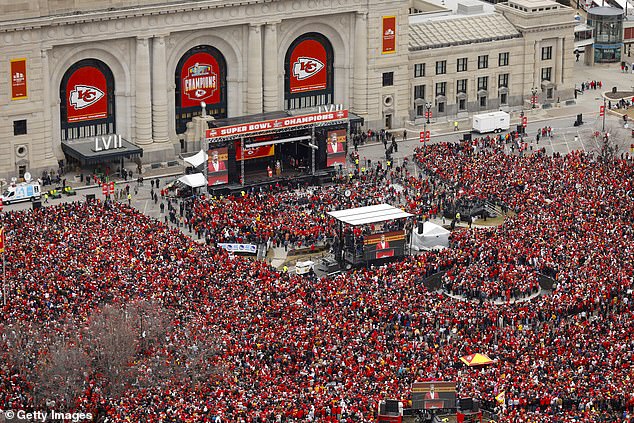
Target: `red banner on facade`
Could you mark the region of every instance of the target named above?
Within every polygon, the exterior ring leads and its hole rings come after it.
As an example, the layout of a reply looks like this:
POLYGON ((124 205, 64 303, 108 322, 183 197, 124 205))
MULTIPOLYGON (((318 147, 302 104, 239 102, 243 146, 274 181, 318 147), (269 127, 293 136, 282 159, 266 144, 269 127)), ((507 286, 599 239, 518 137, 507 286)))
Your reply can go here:
MULTIPOLYGON (((245 150, 245 160, 247 160, 265 157, 273 156, 275 152, 275 145, 268 145, 266 146, 261 146, 252 148, 246 147, 245 150)), ((236 160, 241 162, 242 158, 242 152, 240 140, 235 142, 236 156, 236 160)))
POLYGON ((11 73, 11 86, 12 100, 16 100, 23 99, 27 98, 27 86, 26 59, 16 59, 10 61, 11 73))
POLYGON ((74 71, 68 80, 66 88, 67 116, 67 122, 75 122, 107 118, 108 114, 107 84, 105 75, 98 69, 91 66, 84 66, 74 71))
POLYGON ((181 87, 181 107, 199 107, 202 101, 209 105, 219 103, 221 99, 220 80, 220 69, 217 61, 214 56, 206 52, 200 52, 194 54, 187 59, 181 69, 181 75, 180 79, 181 87))
POLYGON ((295 46, 290 56, 290 92, 295 93, 311 91, 323 90, 327 88, 327 72, 328 66, 326 49, 319 41, 312 39, 306 39, 295 46))
POLYGON ((396 52, 396 16, 384 16, 382 20, 382 54, 390 54, 396 52))
POLYGON ((340 130, 328 131, 328 138, 326 143, 327 159, 326 167, 327 167, 339 164, 344 165, 346 158, 346 142, 347 140, 346 129, 340 130))
POLYGON ((258 122, 207 129, 206 136, 207 141, 214 141, 214 139, 232 136, 245 136, 256 133, 262 133, 279 130, 285 128, 321 123, 331 122, 348 119, 348 110, 340 110, 338 111, 327 112, 297 116, 295 116, 258 122))
POLYGON ((228 183, 228 170, 227 166, 228 162, 228 147, 221 147, 209 150, 208 155, 208 185, 216 185, 228 183))
POLYGON ((5 247, 4 248, 5 242, 5 237, 4 228, 0 228, 0 253, 4 253, 5 247))

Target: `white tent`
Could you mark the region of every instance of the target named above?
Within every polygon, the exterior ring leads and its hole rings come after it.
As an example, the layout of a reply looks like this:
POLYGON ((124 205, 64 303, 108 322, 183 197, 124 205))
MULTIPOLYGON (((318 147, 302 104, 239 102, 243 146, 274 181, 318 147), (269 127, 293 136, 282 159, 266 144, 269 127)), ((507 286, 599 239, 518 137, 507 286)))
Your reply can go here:
POLYGON ((203 149, 196 154, 190 157, 184 158, 183 160, 188 164, 196 168, 207 162, 208 158, 208 155, 203 149))
POLYGON ((451 232, 436 224, 428 221, 423 224, 423 233, 419 235, 418 231, 414 231, 413 236, 413 242, 412 246, 417 250, 438 249, 447 248, 449 245, 448 237, 451 232))
POLYGON ((196 173, 194 174, 186 175, 179 178, 177 181, 187 186, 194 188, 202 187, 207 185, 207 181, 204 174, 200 173, 196 173))

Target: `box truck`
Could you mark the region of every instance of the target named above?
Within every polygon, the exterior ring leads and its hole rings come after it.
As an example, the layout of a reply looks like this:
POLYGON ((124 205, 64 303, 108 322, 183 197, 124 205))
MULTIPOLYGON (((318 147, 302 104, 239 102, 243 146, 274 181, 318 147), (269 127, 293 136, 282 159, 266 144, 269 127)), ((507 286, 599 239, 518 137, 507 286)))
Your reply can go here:
POLYGON ((510 117, 508 113, 501 111, 474 115, 472 125, 473 131, 481 133, 496 132, 507 131, 510 127, 510 117))

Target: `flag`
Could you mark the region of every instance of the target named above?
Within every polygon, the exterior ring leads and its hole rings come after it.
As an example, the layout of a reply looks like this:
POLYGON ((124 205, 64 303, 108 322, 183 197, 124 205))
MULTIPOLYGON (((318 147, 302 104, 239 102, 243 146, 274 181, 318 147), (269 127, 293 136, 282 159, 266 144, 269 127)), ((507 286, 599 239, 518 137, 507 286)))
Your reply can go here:
POLYGON ((4 228, 0 228, 0 253, 4 253, 5 245, 5 237, 4 228))
POLYGON ((495 398, 498 403, 503 404, 505 403, 505 391, 503 391, 499 393, 495 398))

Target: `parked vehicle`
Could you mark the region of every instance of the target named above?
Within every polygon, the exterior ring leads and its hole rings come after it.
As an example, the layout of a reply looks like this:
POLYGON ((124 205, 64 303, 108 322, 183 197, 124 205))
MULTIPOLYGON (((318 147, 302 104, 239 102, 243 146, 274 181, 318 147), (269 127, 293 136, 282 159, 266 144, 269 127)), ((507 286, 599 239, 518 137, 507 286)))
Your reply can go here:
POLYGON ((473 117, 472 130, 481 133, 507 131, 510 127, 510 117, 508 113, 501 111, 475 115, 473 117))
POLYGON ((53 188, 48 191, 48 195, 49 197, 54 199, 58 199, 62 197, 62 194, 59 188, 53 188))
POLYGON ((24 182, 26 183, 13 184, 7 187, 7 188, 0 197, 1 197, 3 204, 9 204, 24 201, 33 201, 41 199, 41 188, 39 183, 35 182, 24 182))

